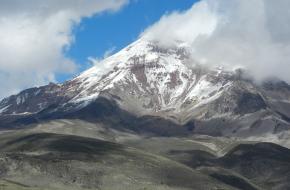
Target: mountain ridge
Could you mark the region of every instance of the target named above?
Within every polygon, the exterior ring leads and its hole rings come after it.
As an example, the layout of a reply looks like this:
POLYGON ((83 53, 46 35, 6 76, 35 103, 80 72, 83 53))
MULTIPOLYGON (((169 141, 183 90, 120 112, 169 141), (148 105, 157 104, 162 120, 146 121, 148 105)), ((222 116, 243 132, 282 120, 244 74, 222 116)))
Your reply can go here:
POLYGON ((54 114, 60 112, 76 112, 88 106, 100 98, 105 98, 113 102, 123 110, 133 114, 136 118, 146 116, 162 118, 171 121, 179 126, 186 126, 190 123, 194 123, 193 132, 203 134, 217 136, 229 136, 246 138, 254 136, 281 135, 281 132, 290 130, 289 118, 290 104, 290 88, 287 83, 274 81, 257 85, 254 81, 243 77, 243 70, 229 71, 222 67, 208 68, 194 63, 185 44, 171 48, 163 48, 151 42, 139 39, 119 52, 107 58, 97 65, 84 72, 75 78, 62 84, 51 84, 42 87, 29 89, 0 101, 0 118, 7 121, 7 118, 22 118, 38 116, 45 111, 49 114, 54 114))

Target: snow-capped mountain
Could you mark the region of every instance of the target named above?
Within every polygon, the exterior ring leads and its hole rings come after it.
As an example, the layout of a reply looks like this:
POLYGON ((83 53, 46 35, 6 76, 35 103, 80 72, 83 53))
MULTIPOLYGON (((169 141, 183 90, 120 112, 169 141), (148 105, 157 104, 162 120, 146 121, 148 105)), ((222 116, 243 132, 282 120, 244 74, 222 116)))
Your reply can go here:
POLYGON ((195 132, 213 135, 246 136, 276 134, 289 129, 290 107, 290 86, 282 82, 270 82, 262 84, 256 84, 250 80, 242 77, 241 72, 229 71, 220 67, 212 68, 206 68, 195 63, 187 49, 186 44, 171 48, 162 48, 155 43, 140 39, 114 55, 106 59, 77 77, 62 84, 51 84, 42 87, 29 89, 0 101, 0 118, 19 117, 24 117, 38 114, 47 110, 51 113, 59 111, 66 112, 71 112, 79 110, 89 105, 97 99, 101 97, 114 102, 122 109, 138 117, 147 115, 167 119, 179 125, 187 125, 192 122, 195 132))
POLYGON ((232 83, 228 78, 229 74, 225 73, 220 70, 207 71, 197 67, 193 68, 189 62, 189 56, 186 51, 186 47, 178 47, 170 49, 163 49, 151 43, 140 40, 104 61, 101 66, 94 67, 85 72, 72 81, 79 83, 80 93, 71 100, 71 102, 79 102, 91 100, 98 96, 101 93, 105 93, 118 102, 119 105, 124 109, 140 115, 153 114, 171 115, 173 116, 183 111, 183 108, 190 103, 195 107, 205 104, 219 97, 222 92, 222 88, 227 88, 232 83))

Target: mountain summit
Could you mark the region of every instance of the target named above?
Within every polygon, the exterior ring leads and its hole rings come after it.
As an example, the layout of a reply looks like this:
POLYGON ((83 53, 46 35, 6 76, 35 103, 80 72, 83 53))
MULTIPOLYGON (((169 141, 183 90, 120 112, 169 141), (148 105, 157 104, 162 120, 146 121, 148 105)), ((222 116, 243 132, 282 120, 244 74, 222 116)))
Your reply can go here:
POLYGON ((243 78, 240 71, 228 71, 220 67, 214 68, 207 68, 194 62, 185 43, 171 48, 164 48, 144 39, 140 39, 119 52, 107 58, 75 78, 62 84, 51 84, 42 87, 25 90, 18 94, 4 99, 0 104, 0 117, 3 123, 15 122, 19 119, 36 117, 40 119, 39 115, 59 115, 60 118, 69 113, 77 112, 91 105, 100 98, 113 102, 119 109, 123 110, 137 118, 148 116, 167 120, 179 126, 186 126, 196 133, 218 136, 253 137, 282 136, 282 131, 288 131, 290 126, 290 86, 282 81, 271 81, 261 84, 257 84, 251 80, 243 78))

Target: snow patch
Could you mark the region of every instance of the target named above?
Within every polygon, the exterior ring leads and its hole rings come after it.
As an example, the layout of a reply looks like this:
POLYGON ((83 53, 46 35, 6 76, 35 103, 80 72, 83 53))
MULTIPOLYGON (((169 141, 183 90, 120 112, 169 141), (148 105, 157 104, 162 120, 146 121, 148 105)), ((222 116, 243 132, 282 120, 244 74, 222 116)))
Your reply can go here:
POLYGON ((7 110, 10 106, 9 104, 8 106, 6 106, 0 109, 0 114, 1 114, 7 110))

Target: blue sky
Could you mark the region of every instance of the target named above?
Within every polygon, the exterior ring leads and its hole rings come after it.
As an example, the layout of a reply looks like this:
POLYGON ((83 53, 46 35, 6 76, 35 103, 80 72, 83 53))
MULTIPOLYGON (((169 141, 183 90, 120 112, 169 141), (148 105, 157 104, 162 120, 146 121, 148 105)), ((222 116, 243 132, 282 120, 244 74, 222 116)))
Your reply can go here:
MULTIPOLYGON (((197 0, 132 0, 131 2, 120 10, 114 13, 110 12, 98 14, 90 18, 86 18, 82 20, 81 24, 74 29, 75 40, 66 54, 71 58, 80 66, 79 71, 80 72, 90 67, 87 58, 91 56, 94 57, 102 58, 105 52, 113 48, 115 53, 116 52, 129 44, 138 38, 139 34, 145 29, 160 19, 165 14, 175 11, 181 11, 189 9, 197 0)), ((73 76, 62 74, 57 76, 58 82, 62 82, 71 78, 73 76)))

